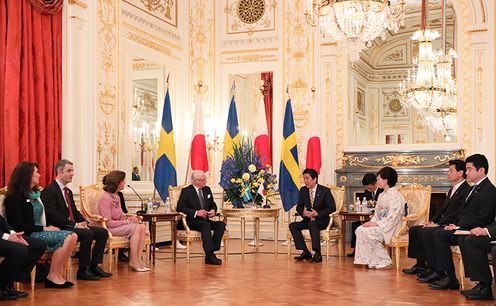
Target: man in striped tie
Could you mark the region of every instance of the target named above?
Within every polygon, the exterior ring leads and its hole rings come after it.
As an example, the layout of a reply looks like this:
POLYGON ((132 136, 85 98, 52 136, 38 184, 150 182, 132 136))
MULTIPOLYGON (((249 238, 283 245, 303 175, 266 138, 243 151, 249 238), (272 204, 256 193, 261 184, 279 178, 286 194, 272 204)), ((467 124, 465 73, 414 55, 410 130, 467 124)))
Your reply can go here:
POLYGON ((322 185, 318 184, 318 174, 316 170, 307 168, 303 172, 303 177, 305 186, 300 189, 296 210, 303 220, 298 222, 294 222, 289 225, 291 233, 295 242, 296 249, 303 250, 303 253, 294 259, 298 261, 309 260, 313 262, 321 262, 322 258, 320 248, 320 231, 326 228, 330 220, 329 214, 333 213, 336 209, 335 201, 331 193, 330 189, 322 185), (313 258, 305 243, 302 233, 303 228, 309 230, 312 242, 312 250, 315 252, 313 258))

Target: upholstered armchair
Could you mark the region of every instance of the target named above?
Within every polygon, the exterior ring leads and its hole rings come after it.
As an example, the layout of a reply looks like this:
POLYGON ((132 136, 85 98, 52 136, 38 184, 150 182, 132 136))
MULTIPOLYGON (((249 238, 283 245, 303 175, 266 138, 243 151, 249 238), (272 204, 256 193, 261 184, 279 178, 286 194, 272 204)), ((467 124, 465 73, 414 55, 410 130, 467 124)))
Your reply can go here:
MULTIPOLYGON (((80 191, 81 209, 85 217, 89 220, 91 225, 103 227, 108 230, 107 225, 107 219, 100 215, 99 216, 98 200, 103 193, 103 185, 100 183, 88 186, 80 186, 80 191)), ((111 271, 114 263, 117 263, 117 258, 118 252, 114 252, 114 250, 124 248, 129 248, 130 244, 129 238, 125 237, 113 236, 109 230, 109 237, 107 241, 108 257, 108 270, 111 271)), ((147 264, 149 264, 150 244, 151 244, 149 236, 147 236, 145 241, 146 249, 146 258, 147 264)), ((127 214, 131 216, 132 214, 127 214)))
MULTIPOLYGON (((194 241, 201 241, 201 233, 195 230, 191 230, 187 223, 187 219, 185 214, 180 213, 180 218, 184 227, 183 231, 179 229, 176 232, 176 240, 181 241, 186 243, 186 253, 187 263, 191 262, 190 261, 190 243, 194 241)), ((169 186, 169 198, 171 202, 171 206, 175 212, 177 210, 177 206, 181 191, 185 186, 176 186, 175 187, 169 186)), ((227 259, 228 252, 227 249, 228 234, 228 230, 226 229, 222 238, 224 246, 223 248, 224 252, 224 258, 227 259)))
MULTIPOLYGON (((345 186, 339 187, 333 185, 325 185, 330 189, 334 199, 336 207, 336 211, 330 214, 330 221, 326 229, 320 231, 320 240, 326 242, 326 260, 329 260, 329 249, 330 241, 335 239, 338 240, 338 253, 340 258, 342 255, 342 231, 341 233, 342 226, 342 222, 341 218, 339 214, 343 211, 345 196, 345 186)), ((288 228, 287 232, 288 248, 288 257, 291 253, 291 245, 292 237, 291 233, 288 228)), ((303 230, 302 232, 303 236, 306 241, 311 241, 309 230, 303 230)), ((294 222, 299 214, 295 213, 295 217, 294 222)))
POLYGON ((405 252, 407 252, 408 244, 408 232, 410 227, 427 223, 429 219, 429 215, 431 194, 431 186, 425 186, 417 184, 413 184, 411 185, 398 187, 398 191, 403 195, 408 206, 408 215, 403 217, 402 218, 402 226, 394 235, 390 243, 385 246, 390 247, 392 252, 394 250, 396 270, 399 270, 399 266, 400 252, 401 248, 405 248, 405 252))

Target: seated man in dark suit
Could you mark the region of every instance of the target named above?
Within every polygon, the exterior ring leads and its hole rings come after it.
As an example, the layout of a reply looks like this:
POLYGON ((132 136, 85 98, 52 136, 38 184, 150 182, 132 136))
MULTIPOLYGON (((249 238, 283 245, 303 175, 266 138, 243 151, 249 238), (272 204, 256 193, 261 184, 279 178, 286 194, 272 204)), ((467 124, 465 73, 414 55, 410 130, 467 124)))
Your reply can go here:
POLYGON ((414 226, 409 229, 408 257, 412 258, 416 258, 417 262, 412 268, 401 270, 407 274, 415 274, 423 272, 427 269, 425 253, 421 238, 422 235, 430 235, 441 226, 442 227, 453 223, 462 211, 467 194, 471 188, 466 181, 466 168, 465 161, 459 160, 449 160, 449 169, 447 175, 447 179, 453 186, 449 191, 442 207, 432 219, 425 225, 414 226))
POLYGON ((46 218, 48 223, 61 229, 72 231, 76 233, 80 242, 79 257, 79 268, 77 274, 77 279, 88 280, 97 280, 101 277, 110 277, 112 274, 102 270, 98 265, 102 263, 104 250, 108 237, 108 233, 106 229, 99 227, 90 227, 85 219, 76 207, 72 191, 66 185, 72 182, 74 174, 74 167, 72 162, 64 159, 58 161, 55 168, 56 174, 56 179, 42 191, 41 198, 45 206, 46 212, 46 218), (95 241, 92 252, 92 242, 95 241))
MULTIPOLYGON (((366 173, 362 179, 362 185, 366 188, 363 194, 367 201, 374 200, 372 201, 377 201, 379 194, 384 191, 377 186, 377 178, 375 173, 366 173)), ((362 222, 358 221, 352 223, 352 229, 351 248, 354 249, 356 242, 356 237, 355 230, 360 226, 362 222)), ((355 253, 353 249, 353 252, 346 255, 348 257, 354 257, 355 253)))
MULTIPOLYGON (((190 228, 201 233, 203 247, 205 254, 205 264, 221 265, 222 260, 216 257, 214 252, 220 249, 221 242, 225 229, 225 222, 209 220, 216 215, 217 207, 210 189, 206 184, 207 179, 205 173, 199 170, 194 170, 191 175, 191 185, 182 189, 177 206, 177 211, 187 215, 187 222, 190 228), (213 236, 211 232, 213 229, 213 236)), ((178 227, 182 228, 182 222, 178 227)))
POLYGON ((479 154, 475 154, 466 158, 466 169, 467 181, 474 183, 464 202, 464 207, 458 218, 452 223, 433 232, 432 235, 426 235, 422 236, 427 262, 435 271, 425 278, 419 278, 420 281, 433 282, 429 287, 435 289, 459 289, 459 283, 456 278, 454 265, 450 246, 458 245, 464 237, 459 237, 453 233, 457 230, 469 230, 478 227, 484 227, 492 223, 495 219, 496 201, 496 188, 491 182, 487 176, 489 166, 486 156, 479 154))
POLYGON ((29 293, 17 291, 13 286, 13 281, 26 281, 29 277, 31 271, 45 251, 47 244, 42 240, 27 236, 23 237, 23 232, 16 233, 3 217, 0 214, 0 256, 5 258, 0 264, 0 300, 11 300, 26 297, 29 293))
POLYGON ((305 186, 300 189, 298 202, 296 209, 298 213, 303 219, 302 221, 290 223, 289 228, 295 242, 295 246, 297 250, 304 250, 300 256, 295 257, 296 261, 310 260, 313 262, 322 262, 320 243, 320 231, 326 228, 330 221, 329 215, 335 211, 336 207, 334 199, 329 188, 318 184, 318 174, 316 170, 307 168, 303 172, 303 177, 305 186), (302 233, 302 229, 308 229, 310 233, 314 253, 313 258, 306 245, 302 233))
POLYGON ((471 281, 477 282, 476 286, 468 290, 461 291, 461 294, 470 300, 492 300, 493 298, 491 287, 492 277, 491 271, 488 260, 487 255, 490 252, 492 256, 493 271, 496 271, 496 246, 492 243, 496 238, 496 221, 484 228, 478 227, 471 230, 468 237, 459 238, 459 244, 462 256, 464 266, 465 276, 470 278, 471 281))

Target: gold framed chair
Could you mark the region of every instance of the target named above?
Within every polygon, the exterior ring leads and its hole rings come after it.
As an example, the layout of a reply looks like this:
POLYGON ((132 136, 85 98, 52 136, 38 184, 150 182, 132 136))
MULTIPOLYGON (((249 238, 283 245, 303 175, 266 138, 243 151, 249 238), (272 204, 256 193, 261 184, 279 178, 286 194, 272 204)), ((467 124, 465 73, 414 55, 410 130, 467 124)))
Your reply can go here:
MULTIPOLYGON (((100 215, 99 216, 98 200, 103 193, 103 185, 99 183, 87 186, 80 186, 80 191, 81 209, 84 216, 90 220, 91 225, 103 227, 108 230, 107 224, 107 219, 100 215)), ((129 248, 130 246, 129 238, 115 236, 109 231, 108 231, 109 237, 106 246, 108 250, 108 271, 112 271, 113 264, 118 262, 117 261, 118 252, 114 252, 114 250, 124 248, 129 248)), ((145 240, 146 258, 147 265, 149 265, 150 249, 151 241, 148 235, 145 240)), ((133 217, 135 214, 126 214, 133 217)))
MULTIPOLYGON (((186 243, 186 255, 187 263, 191 262, 190 261, 190 243, 194 241, 201 241, 201 233, 195 230, 191 230, 187 223, 187 219, 185 214, 180 213, 180 218, 182 221, 185 230, 176 230, 176 240, 181 241, 186 243)), ((171 202, 170 204, 174 211, 177 211, 177 205, 181 191, 186 185, 182 185, 180 186, 169 186, 169 198, 171 202)), ((224 258, 227 259, 228 253, 228 247, 227 243, 229 238, 227 227, 221 240, 224 244, 223 248, 224 254, 224 258)))
MULTIPOLYGON (((340 259, 342 256, 342 221, 339 213, 343 211, 344 207, 345 195, 345 186, 339 187, 332 185, 325 185, 330 189, 334 199, 336 207, 336 211, 330 214, 330 221, 326 229, 320 231, 320 240, 325 241, 326 245, 326 260, 329 260, 329 249, 330 241, 335 239, 338 240, 338 252, 340 259)), ((287 231, 288 248, 287 251, 289 257, 291 254, 291 242, 293 238, 289 229, 287 231)), ((310 234, 308 229, 302 231, 303 236, 306 242, 311 240, 310 234)), ((300 215, 296 214, 295 215, 294 221, 296 221, 296 217, 300 215)))
POLYGON ((405 248, 405 252, 407 252, 408 244, 408 231, 410 227, 427 223, 429 219, 430 203, 432 186, 425 186, 418 184, 413 184, 411 185, 398 187, 398 191, 402 194, 408 204, 408 215, 403 217, 402 218, 402 225, 398 231, 394 234, 390 243, 385 246, 391 248, 391 252, 394 250, 396 270, 399 270, 399 261, 401 248, 405 248))

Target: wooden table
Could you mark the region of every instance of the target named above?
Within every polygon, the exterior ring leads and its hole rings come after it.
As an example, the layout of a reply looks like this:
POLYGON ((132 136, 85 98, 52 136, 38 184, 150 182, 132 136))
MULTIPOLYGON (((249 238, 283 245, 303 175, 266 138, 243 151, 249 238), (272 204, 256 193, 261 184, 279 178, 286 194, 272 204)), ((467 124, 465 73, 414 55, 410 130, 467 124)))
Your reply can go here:
POLYGON ((222 208, 221 213, 225 222, 227 227, 227 222, 228 218, 240 218, 241 226, 241 246, 242 250, 241 253, 244 257, 245 243, 245 222, 247 217, 255 219, 255 236, 257 237, 256 250, 257 254, 259 251, 259 247, 258 243, 260 228, 260 218, 273 218, 274 226, 274 254, 277 254, 279 221, 279 214, 280 208, 256 208, 252 209, 248 208, 222 208))
POLYGON ((156 222, 171 222, 172 243, 173 251, 173 262, 176 263, 176 240, 177 226, 179 213, 175 212, 171 212, 169 213, 149 213, 141 214, 142 220, 149 223, 149 227, 151 243, 151 246, 153 246, 152 252, 150 252, 150 255, 153 259, 153 264, 155 264, 155 254, 156 246, 155 248, 156 240, 156 222))
POLYGON ((373 214, 374 213, 364 212, 340 212, 340 214, 342 222, 342 252, 342 256, 345 257, 346 249, 346 222, 349 221, 358 221, 362 223, 363 223, 370 220, 373 214))

